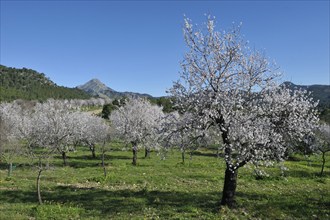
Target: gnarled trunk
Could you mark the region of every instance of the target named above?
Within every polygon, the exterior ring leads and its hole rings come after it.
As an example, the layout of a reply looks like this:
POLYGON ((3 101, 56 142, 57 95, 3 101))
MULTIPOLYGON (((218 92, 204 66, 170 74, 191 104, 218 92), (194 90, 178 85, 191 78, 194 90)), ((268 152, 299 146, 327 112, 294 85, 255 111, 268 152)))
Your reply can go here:
POLYGON ((146 147, 145 150, 145 158, 149 158, 150 156, 150 148, 146 147))
POLYGON ((92 153, 92 158, 94 158, 95 160, 96 156, 95 150, 95 146, 93 143, 91 146, 90 144, 90 149, 92 153))
POLYGON ((63 163, 64 166, 67 166, 67 159, 66 152, 64 151, 62 151, 62 155, 63 163))
MULTIPOLYGON (((220 204, 223 206, 227 206, 231 208, 235 206, 236 204, 235 199, 235 195, 237 183, 237 178, 238 168, 233 170, 231 169, 230 168, 228 163, 226 166, 225 175, 225 177, 223 189, 223 194, 222 199, 220 204)), ((223 142, 226 146, 225 149, 225 156, 226 156, 230 157, 232 152, 230 145, 231 144, 228 137, 228 129, 226 129, 220 126, 220 130, 222 131, 222 138, 223 142)), ((219 124, 223 124, 224 120, 222 116, 219 120, 219 124)), ((245 162, 240 163, 238 167, 244 166, 244 164, 248 161, 243 161, 245 162)))
POLYGON ((137 145, 134 141, 132 144, 133 146, 132 147, 133 155, 133 159, 132 163, 135 167, 137 164, 137 145))
POLYGON ((235 206, 236 202, 235 201, 235 195, 237 183, 237 176, 238 170, 230 170, 227 166, 225 173, 225 178, 223 190, 223 194, 221 202, 221 205, 227 206, 231 208, 235 206))
POLYGON ((10 177, 12 173, 13 167, 13 166, 12 162, 9 163, 8 172, 8 177, 10 177))

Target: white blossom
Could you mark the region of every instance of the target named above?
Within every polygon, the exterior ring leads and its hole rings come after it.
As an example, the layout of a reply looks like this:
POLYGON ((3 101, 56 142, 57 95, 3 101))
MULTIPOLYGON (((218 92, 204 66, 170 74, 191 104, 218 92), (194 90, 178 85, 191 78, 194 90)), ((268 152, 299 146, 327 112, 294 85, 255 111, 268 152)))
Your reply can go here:
POLYGON ((111 113, 110 120, 114 128, 117 132, 117 135, 124 139, 124 140, 128 142, 135 143, 139 147, 146 146, 144 147, 156 148, 159 146, 157 141, 160 130, 161 121, 164 115, 161 107, 155 105, 151 105, 149 101, 145 99, 139 98, 132 98, 127 101, 125 105, 116 110, 111 113))
POLYGON ((315 104, 304 90, 293 91, 279 85, 279 73, 274 70, 278 69, 269 63, 263 53, 251 50, 241 38, 239 27, 226 32, 218 32, 214 30, 214 20, 208 16, 207 29, 196 29, 189 19, 185 19, 184 33, 186 43, 189 49, 182 64, 181 78, 173 86, 169 91, 176 99, 176 107, 183 112, 189 112, 196 123, 201 124, 197 128, 214 128, 222 138, 227 166, 234 171, 249 162, 255 163, 259 161, 280 161, 284 159, 288 141, 294 139, 301 139, 306 133, 312 133, 318 119, 316 115, 315 104))

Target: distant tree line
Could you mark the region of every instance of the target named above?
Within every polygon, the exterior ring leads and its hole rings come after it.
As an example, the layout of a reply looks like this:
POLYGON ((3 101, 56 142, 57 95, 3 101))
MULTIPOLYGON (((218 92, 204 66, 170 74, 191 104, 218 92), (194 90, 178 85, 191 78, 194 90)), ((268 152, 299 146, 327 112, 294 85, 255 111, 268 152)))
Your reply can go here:
POLYGON ((163 107, 163 112, 168 113, 175 111, 175 109, 173 103, 173 97, 157 97, 159 98, 151 97, 153 98, 149 98, 149 101, 153 104, 157 104, 159 106, 163 107))

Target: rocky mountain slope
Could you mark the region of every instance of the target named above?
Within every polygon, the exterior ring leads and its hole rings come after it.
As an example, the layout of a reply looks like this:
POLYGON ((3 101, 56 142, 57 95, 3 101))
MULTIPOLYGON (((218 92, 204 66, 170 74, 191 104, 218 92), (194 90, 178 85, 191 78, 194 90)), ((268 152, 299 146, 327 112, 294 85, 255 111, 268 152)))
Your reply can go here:
POLYGON ((97 79, 92 79, 83 85, 77 86, 77 88, 82 90, 93 96, 108 97, 113 99, 114 98, 120 98, 125 96, 136 97, 144 97, 148 98, 152 97, 152 96, 148 94, 144 94, 131 92, 119 92, 114 90, 107 86, 99 80, 97 79))

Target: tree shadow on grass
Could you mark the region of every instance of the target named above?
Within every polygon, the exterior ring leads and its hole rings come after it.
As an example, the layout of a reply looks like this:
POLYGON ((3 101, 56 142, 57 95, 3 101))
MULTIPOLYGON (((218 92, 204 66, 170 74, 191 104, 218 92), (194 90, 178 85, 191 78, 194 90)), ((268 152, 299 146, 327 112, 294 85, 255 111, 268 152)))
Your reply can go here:
MULTIPOLYGON (((100 217, 111 218, 117 216, 118 213, 132 214, 132 216, 143 216, 145 210, 150 208, 157 210, 157 214, 164 219, 172 218, 175 213, 184 213, 194 215, 193 210, 197 209, 204 213, 211 213, 216 214, 218 211, 218 202, 221 196, 219 192, 192 192, 149 190, 145 189, 137 190, 130 189, 118 190, 107 190, 90 187, 83 188, 71 185, 67 186, 56 186, 50 191, 45 191, 41 193, 44 200, 62 204, 76 205, 86 210, 87 215, 91 215, 97 213, 100 217)), ((269 218, 270 219, 296 218, 311 219, 315 213, 321 220, 330 214, 329 205, 330 207, 329 192, 324 192, 322 197, 315 194, 311 196, 297 192, 296 194, 284 195, 279 193, 275 194, 237 192, 238 208, 245 210, 250 210, 253 217, 269 218)), ((0 194, 1 201, 5 203, 38 203, 35 191, 10 190, 2 190, 0 194)))
MULTIPOLYGON (((274 194, 261 193, 261 194, 237 192, 236 196, 241 201, 248 206, 250 206, 249 210, 255 210, 254 217, 262 217, 269 216, 266 218, 273 219, 284 219, 288 218, 297 219, 315 219, 314 214, 318 215, 318 219, 322 219, 329 215, 330 215, 330 211, 328 207, 330 207, 330 200, 321 198, 315 198, 308 196, 303 196, 302 197, 303 193, 297 193, 296 195, 274 194), (278 216, 279 213, 283 213, 287 216, 278 216)), ((241 206, 245 207, 243 204, 239 204, 241 206)))
MULTIPOLYGON (((293 170, 290 169, 284 172, 285 176, 289 177, 300 178, 308 178, 310 179, 315 177, 319 177, 320 175, 321 168, 320 171, 316 171, 312 172, 307 170, 293 170)), ((330 171, 324 171, 323 174, 324 178, 326 176, 330 176, 330 171)))
MULTIPOLYGON (((96 167, 101 166, 102 162, 102 160, 101 155, 97 155, 96 159, 91 157, 93 156, 67 156, 67 167, 78 168, 85 168, 96 167)), ((127 164, 131 164, 132 158, 131 156, 113 155, 106 155, 105 158, 105 163, 109 165, 110 163, 111 165, 113 161, 123 160, 127 161, 127 164)), ((62 157, 58 156, 54 156, 54 160, 50 163, 56 167, 64 167, 62 157)), ((144 158, 140 157, 142 158, 138 158, 138 162, 144 158)))
POLYGON ((37 197, 37 193, 32 191, 13 190, 1 190, 0 193, 1 202, 6 203, 36 203, 38 202, 37 197))
MULTIPOLYGON (((160 212, 160 215, 164 217, 169 217, 173 215, 173 211, 189 213, 193 209, 199 209, 204 212, 213 213, 217 213, 216 205, 219 198, 219 192, 209 193, 196 193, 168 191, 161 191, 155 190, 151 191, 145 190, 105 190, 93 188, 80 188, 73 186, 56 186, 52 192, 42 192, 42 196, 44 200, 60 203, 64 203, 75 204, 84 209, 92 212, 96 211, 102 215, 108 217, 114 216, 118 213, 130 213, 141 216, 146 208, 153 208, 160 212)), ((6 203, 33 203, 37 203, 37 198, 35 192, 17 190, 9 191, 4 190, 0 194, 3 202, 6 203)))
POLYGON ((192 193, 186 192, 164 191, 153 190, 149 191, 145 189, 139 190, 121 190, 109 191, 96 189, 90 190, 77 189, 77 188, 70 186, 59 186, 58 189, 62 192, 57 195, 51 194, 51 200, 58 201, 62 201, 64 199, 70 202, 77 203, 83 206, 87 209, 98 209, 103 213, 109 214, 126 212, 129 213, 133 212, 140 213, 146 207, 152 207, 158 209, 162 209, 165 207, 170 207, 182 212, 187 211, 185 207, 192 207, 201 209, 207 212, 214 212, 216 203, 218 199, 218 193, 192 193), (72 196, 72 191, 79 192, 76 196, 72 196))
MULTIPOLYGON (((73 156, 69 156, 67 157, 74 160, 89 161, 98 161, 102 159, 102 157, 101 153, 96 153, 96 158, 93 158, 92 155, 85 155, 73 156)), ((132 156, 118 155, 114 155, 110 153, 112 152, 107 152, 109 153, 105 153, 105 160, 131 160, 132 158, 132 156)), ((61 157, 58 158, 62 159, 61 157)))
MULTIPOLYGON (((320 163, 313 162, 309 164, 307 163, 306 162, 306 167, 311 167, 316 168, 320 170, 321 170, 322 165, 320 161, 320 163)), ((330 169, 330 163, 325 163, 324 169, 330 169)))
POLYGON ((128 156, 118 155, 110 155, 112 154, 108 155, 107 154, 107 158, 110 160, 132 160, 132 156, 128 156))
MULTIPOLYGON (((67 160, 67 165, 64 167, 81 168, 94 167, 98 166, 98 164, 102 161, 94 160, 75 160, 75 158, 72 158, 68 157, 67 160)), ((52 161, 51 164, 56 167, 62 167, 64 166, 63 161, 59 160, 55 160, 57 161, 52 161)))
MULTIPOLYGON (((13 163, 13 167, 14 171, 16 169, 27 169, 25 168, 30 169, 28 168, 32 167, 36 164, 37 164, 37 162, 35 163, 15 163, 17 162, 13 163)), ((9 166, 9 164, 5 163, 0 163, 0 170, 8 170, 9 166)))
POLYGON ((216 158, 217 156, 217 154, 215 153, 203 152, 197 151, 195 151, 191 154, 194 156, 199 156, 212 157, 216 158))
MULTIPOLYGON (((75 155, 71 156, 67 156, 67 165, 68 167, 77 168, 96 167, 101 166, 102 161, 101 154, 97 154, 95 159, 94 157, 93 159, 92 155, 88 155, 76 156, 75 155)), ((116 157, 117 156, 114 157, 109 155, 105 155, 105 162, 106 164, 110 164, 113 160, 124 159, 128 159, 128 157, 120 157, 122 156, 116 157)), ((53 158, 57 159, 51 163, 57 167, 63 167, 63 161, 61 156, 56 156, 53 158)))
POLYGON ((5 163, 0 163, 0 169, 3 170, 7 170, 9 166, 9 164, 5 163))

